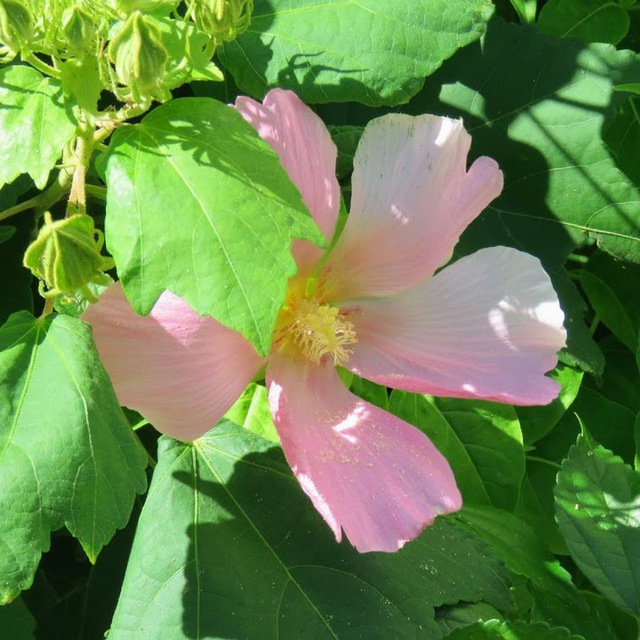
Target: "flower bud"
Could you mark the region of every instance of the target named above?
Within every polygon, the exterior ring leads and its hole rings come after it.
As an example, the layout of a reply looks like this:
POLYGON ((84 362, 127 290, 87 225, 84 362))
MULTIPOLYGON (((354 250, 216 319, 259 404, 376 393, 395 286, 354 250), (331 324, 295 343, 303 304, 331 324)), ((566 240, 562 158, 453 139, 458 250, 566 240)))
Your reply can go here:
POLYGON ((216 42, 229 41, 234 39, 248 28, 253 8, 253 0, 195 0, 194 9, 194 19, 199 29, 215 38, 216 42))
POLYGON ((126 20, 109 44, 108 52, 110 60, 114 63, 117 77, 119 82, 130 89, 135 100, 139 100, 152 97, 163 81, 168 54, 161 41, 158 29, 145 18, 140 11, 134 11, 126 20))
POLYGON ((46 211, 44 224, 40 229, 37 237, 26 250, 23 263, 38 278, 46 284, 48 291, 43 294, 47 297, 84 290, 89 282, 99 282, 105 278, 104 271, 114 267, 113 260, 100 254, 103 242, 102 233, 95 229, 93 219, 85 214, 76 214, 60 220, 52 220, 50 213, 46 211))
POLYGON ((96 39, 95 25, 89 14, 77 5, 75 5, 65 10, 62 17, 62 31, 67 45, 71 51, 78 52, 90 50, 96 39))
POLYGON ((33 35, 33 23, 31 15, 28 9, 18 0, 0 0, 0 42, 15 56, 20 50, 31 42, 33 35))

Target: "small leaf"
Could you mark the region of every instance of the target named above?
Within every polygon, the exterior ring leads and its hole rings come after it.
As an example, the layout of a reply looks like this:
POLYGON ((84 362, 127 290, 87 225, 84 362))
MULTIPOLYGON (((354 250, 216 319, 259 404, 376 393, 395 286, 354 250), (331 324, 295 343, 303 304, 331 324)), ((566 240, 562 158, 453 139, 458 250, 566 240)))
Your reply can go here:
POLYGON ((256 383, 251 383, 225 415, 225 418, 266 439, 276 443, 280 441, 272 416, 269 405, 266 388, 256 383))
POLYGON ((571 448, 559 474, 555 494, 557 520, 572 557, 578 566, 600 592, 612 602, 636 617, 640 614, 640 558, 637 551, 640 545, 640 475, 625 464, 608 450, 581 435, 576 445, 571 448))
POLYGON ((561 385, 560 395, 548 405, 540 406, 521 406, 515 408, 522 428, 525 445, 533 444, 550 432, 574 401, 579 391, 583 376, 583 372, 563 365, 558 365, 557 369, 549 375, 561 385))
POLYGON ((272 149, 259 138, 255 130, 232 108, 209 98, 176 99, 154 110, 139 124, 118 129, 110 146, 106 175, 108 187, 106 228, 107 244, 128 297, 138 312, 147 315, 160 294, 167 289, 184 298, 197 313, 210 316, 245 335, 262 355, 269 351, 277 314, 283 302, 288 279, 297 272, 291 253, 291 237, 302 238, 321 245, 324 240, 272 149))
POLYGON ((491 620, 484 622, 478 622, 470 626, 455 630, 445 638, 449 640, 577 640, 584 640, 582 636, 573 635, 567 629, 559 627, 552 628, 548 624, 540 622, 531 624, 521 621, 510 621, 504 622, 497 620, 491 620))
POLYGON ((299 0, 293 7, 289 0, 256 0, 249 29, 233 42, 226 43, 217 51, 223 64, 232 74, 239 87, 253 96, 262 98, 268 89, 276 86, 294 90, 306 102, 339 102, 356 101, 371 105, 393 105, 405 102, 422 87, 425 79, 458 49, 480 37, 493 11, 492 5, 484 0, 470 0, 452 3, 442 0, 329 0, 319 3, 314 0, 299 0))
POLYGON ((49 548, 49 533, 64 526, 80 541, 90 560, 94 561, 100 550, 128 520, 135 494, 145 490, 146 455, 124 418, 108 378, 98 358, 88 325, 71 317, 59 316, 37 319, 25 312, 13 314, 0 331, 0 370, 4 373, 0 383, 0 514, 0 603, 9 601, 30 585, 41 553, 49 548))
POLYGON ((7 241, 13 237, 16 231, 16 227, 6 225, 4 226, 0 226, 0 244, 7 241))
POLYGON ((0 148, 0 186, 11 182, 22 173, 29 173, 39 190, 44 188, 51 170, 60 156, 64 145, 73 137, 76 125, 68 105, 64 104, 59 83, 43 76, 33 68, 21 65, 7 67, 0 70, 0 130, 3 136, 0 148))
POLYGON ((281 639, 309 637, 317 640, 358 637, 395 638, 436 638, 441 635, 434 619, 434 607, 447 603, 484 601, 501 612, 511 610, 510 578, 484 544, 446 518, 440 518, 419 537, 395 554, 376 553, 358 554, 346 541, 338 545, 326 524, 315 511, 290 472, 279 448, 226 421, 192 444, 183 444, 162 437, 152 484, 140 518, 121 595, 108 640, 179 640, 198 637, 281 639))

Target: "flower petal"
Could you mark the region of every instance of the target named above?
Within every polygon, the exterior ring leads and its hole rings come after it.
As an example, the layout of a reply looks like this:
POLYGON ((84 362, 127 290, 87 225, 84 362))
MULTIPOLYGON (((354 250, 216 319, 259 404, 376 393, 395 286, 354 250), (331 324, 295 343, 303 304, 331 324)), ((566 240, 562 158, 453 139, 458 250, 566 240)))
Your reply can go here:
MULTIPOLYGON (((266 94, 263 104, 246 97, 238 97, 234 106, 257 131, 260 136, 276 151, 285 170, 300 192, 315 221, 328 241, 332 240, 340 204, 340 192, 336 174, 336 164, 337 150, 326 127, 320 118, 291 91, 274 89, 266 94)), ((294 255, 299 267, 312 266, 322 254, 321 250, 307 242, 295 240, 294 245, 294 255)))
POLYGON ((343 530, 351 543, 361 552, 376 551, 393 552, 415 537, 440 514, 458 510, 462 503, 452 472, 446 460, 422 432, 385 411, 351 394, 343 385, 335 368, 295 363, 276 356, 267 369, 270 405, 286 457, 302 487, 340 541, 343 530))
POLYGON ((86 310, 81 318, 92 325, 94 337, 101 359, 111 379, 121 404, 138 411, 162 433, 184 441, 198 437, 215 425, 262 366, 263 362, 254 349, 239 333, 223 326, 212 318, 199 316, 180 298, 169 292, 164 292, 148 316, 137 316, 118 282, 104 292, 97 303, 86 310))
POLYGON ((565 345, 564 315, 550 280, 537 258, 510 248, 496 247, 481 250, 454 263, 423 284, 408 291, 389 298, 361 302, 351 312, 358 339, 348 365, 352 371, 377 383, 405 390, 442 396, 479 398, 520 405, 547 404, 558 395, 559 385, 543 375, 557 364, 557 351, 565 345))
POLYGON ((352 190, 351 211, 343 231, 327 263, 328 276, 335 280, 336 296, 340 299, 386 295, 407 289, 431 275, 438 267, 447 262, 462 231, 502 190, 503 176, 495 161, 487 157, 481 157, 466 171, 467 156, 472 140, 460 121, 429 115, 413 117, 396 113, 370 121, 355 154, 352 190))

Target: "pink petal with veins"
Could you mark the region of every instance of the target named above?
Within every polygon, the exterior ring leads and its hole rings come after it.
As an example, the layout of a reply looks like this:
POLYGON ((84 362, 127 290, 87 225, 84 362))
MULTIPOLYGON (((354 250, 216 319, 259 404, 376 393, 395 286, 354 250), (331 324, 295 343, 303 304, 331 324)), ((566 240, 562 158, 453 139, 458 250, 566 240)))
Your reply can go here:
MULTIPOLYGON (((320 118, 291 91, 273 89, 266 94, 263 104, 246 97, 238 97, 234 106, 257 131, 260 136, 276 151, 284 168, 292 181, 298 188, 315 221, 329 242, 332 238, 336 224, 340 203, 340 193, 336 173, 337 150, 326 127, 320 118)), ((303 270, 311 267, 322 255, 322 251, 308 242, 295 240, 293 253, 299 266, 303 270)))
POLYGON ((126 298, 120 284, 116 283, 103 293, 98 302, 87 309, 81 318, 92 325, 94 337, 101 359, 111 379, 121 404, 138 411, 161 432, 183 441, 194 440, 216 424, 263 365, 253 346, 237 332, 225 327, 212 318, 199 316, 180 298, 169 292, 162 294, 149 315, 138 316, 126 298))
POLYGON ((341 300, 360 297, 383 296, 404 290, 432 275, 437 268, 448 261, 462 231, 502 190, 503 176, 495 161, 487 157, 478 158, 467 172, 467 157, 471 140, 461 121, 429 115, 413 117, 396 113, 370 121, 358 146, 354 161, 351 208, 344 230, 328 260, 326 271, 334 281, 335 295, 341 300))
POLYGON ((396 296, 354 303, 349 315, 356 327, 358 342, 347 365, 355 373, 380 384, 409 391, 449 397, 480 398, 518 405, 547 404, 558 395, 559 385, 544 375, 557 364, 557 353, 565 344, 564 315, 550 280, 537 258, 507 247, 495 247, 481 250, 454 263, 423 284, 396 296))
POLYGON ((270 405, 286 457, 302 487, 340 541, 343 530, 351 543, 361 552, 376 551, 393 552, 415 537, 439 515, 458 510, 462 503, 452 472, 446 460, 422 432, 387 412, 351 394, 343 385, 335 368, 291 361, 277 356, 269 364, 267 372, 270 405))

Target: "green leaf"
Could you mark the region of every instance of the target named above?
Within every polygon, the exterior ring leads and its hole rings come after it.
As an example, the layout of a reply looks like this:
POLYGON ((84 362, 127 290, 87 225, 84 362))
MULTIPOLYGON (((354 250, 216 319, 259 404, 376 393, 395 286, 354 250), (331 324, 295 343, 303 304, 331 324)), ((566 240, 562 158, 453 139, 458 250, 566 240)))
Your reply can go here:
POLYGON ((640 296, 638 296, 638 282, 640 282, 640 266, 619 261, 604 253, 598 251, 590 259, 585 269, 580 271, 580 282, 588 298, 591 305, 601 320, 621 342, 625 344, 634 354, 638 345, 638 332, 640 328, 640 296))
POLYGON ((305 102, 335 102, 356 101, 371 105, 392 105, 406 102, 423 87, 424 80, 458 49, 480 37, 493 11, 491 3, 480 0, 450 3, 444 0, 300 0, 293 5, 289 0, 256 0, 249 29, 233 42, 226 43, 217 50, 222 63, 233 75, 238 86, 246 92, 260 98, 272 87, 293 88, 305 102))
POLYGON ((68 105, 63 102, 59 82, 43 76, 33 68, 21 65, 7 67, 0 70, 0 130, 4 134, 0 147, 0 186, 11 182, 22 173, 29 173, 39 190, 44 188, 51 170, 60 156, 64 145, 73 137, 76 125, 68 105))
POLYGON ((608 617, 593 615, 591 603, 584 598, 571 582, 571 577, 553 557, 546 548, 538 528, 532 528, 520 518, 502 510, 484 506, 465 506, 456 518, 467 524, 470 530, 489 544, 497 555, 502 558, 510 570, 529 579, 535 602, 535 618, 555 626, 567 627, 591 640, 603 640, 614 637, 608 617))
POLYGON ((640 263, 640 236, 637 223, 640 192, 617 166, 602 138, 603 123, 625 99, 625 94, 613 90, 614 85, 639 72, 639 55, 629 51, 617 51, 609 45, 595 44, 585 45, 577 41, 545 37, 535 30, 493 19, 481 44, 474 44, 460 51, 433 76, 423 92, 406 109, 412 113, 444 113, 462 116, 473 137, 474 154, 492 156, 505 171, 505 185, 502 195, 472 224, 463 237, 458 250, 468 254, 480 247, 504 244, 538 255, 546 265, 562 265, 570 251, 592 237, 607 252, 622 259, 640 263))
POLYGON ((537 0, 510 0, 519 17, 522 24, 534 24, 535 22, 537 10, 537 0))
POLYGON ((498 620, 491 620, 484 622, 478 622, 468 627, 458 629, 446 636, 447 640, 577 640, 583 640, 582 636, 573 635, 565 628, 558 627, 554 628, 544 623, 535 623, 531 624, 521 621, 513 621, 502 622, 498 620))
POLYGON ((4 637, 8 640, 31 640, 35 639, 36 622, 21 598, 10 604, 0 607, 0 628, 4 637))
POLYGON ((276 429, 269 406, 266 387, 255 383, 250 383, 238 399, 225 415, 225 418, 266 439, 276 443, 280 442, 279 436, 276 429))
POLYGON ((455 629, 468 626, 480 620, 501 619, 500 613, 492 607, 482 602, 469 604, 463 603, 451 606, 439 608, 437 612, 437 622, 443 635, 445 636, 455 629))
POLYGON ((95 114, 103 87, 100 79, 97 59, 92 54, 82 57, 69 59, 63 62, 60 67, 62 88, 65 94, 78 104, 81 108, 89 113, 95 114))
POLYGON ((77 537, 92 562, 118 529, 127 523, 135 494, 145 490, 146 454, 129 428, 96 352, 88 325, 71 317, 59 316, 36 319, 25 311, 13 315, 0 330, 0 370, 4 372, 0 385, 0 512, 4 515, 0 521, 0 602, 7 602, 30 585, 41 553, 49 548, 49 533, 64 526, 77 537))
POLYGON ((576 445, 571 448, 559 474, 555 494, 557 520, 572 557, 578 566, 600 592, 616 605, 636 616, 640 615, 640 557, 637 552, 640 545, 640 475, 625 464, 608 450, 587 438, 580 435, 576 445))
POLYGON ((3 226, 0 226, 0 244, 7 241, 13 237, 16 231, 16 227, 5 225, 3 226))
POLYGON ((489 504, 511 510, 516 504, 525 466, 522 435, 514 407, 485 401, 436 398, 394 390, 390 396, 389 411, 424 431, 447 459, 454 472, 457 484, 462 494, 466 504, 489 504))
POLYGON ((578 38, 586 42, 597 42, 617 44, 625 37, 629 29, 630 23, 629 16, 626 10, 616 2, 599 0, 547 0, 540 13, 537 24, 538 28, 547 35, 563 38, 578 38))
POLYGON ((574 401, 579 391, 583 376, 583 372, 574 369, 560 364, 549 376, 561 385, 560 395, 548 405, 540 406, 520 406, 515 408, 519 420, 522 428, 524 443, 529 446, 534 443, 552 430, 574 401))
POLYGON ((296 482, 278 448, 227 421, 190 445, 161 438, 158 460, 149 494, 140 518, 121 595, 108 640, 207 638, 313 639, 360 638, 439 638, 433 607, 461 600, 471 602, 482 600, 501 611, 509 610, 512 602, 507 574, 483 544, 447 518, 440 518, 417 539, 395 554, 359 554, 345 541, 339 545, 296 482))
POLYGON ((110 146, 106 174, 108 184, 106 230, 108 246, 129 299, 138 312, 146 315, 165 288, 184 298, 196 312, 213 317, 246 336, 261 354, 268 353, 277 314, 284 301, 287 280, 297 272, 291 253, 291 237, 301 238, 320 244, 324 240, 272 149, 258 137, 254 129, 233 109, 214 100, 205 98, 177 99, 152 111, 140 124, 119 129, 110 146))
MULTIPOLYGON (((637 150, 640 146, 640 97, 632 95, 618 108, 614 117, 608 120, 603 131, 603 138, 609 147, 618 167, 627 175, 636 186, 640 186, 640 165, 637 161, 637 150)), ((618 85, 614 88, 620 90, 640 92, 640 83, 633 85, 618 85)))

